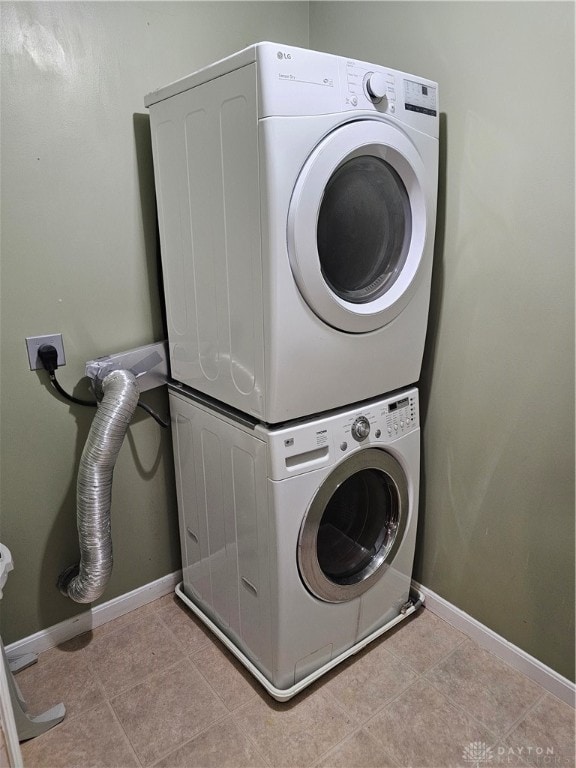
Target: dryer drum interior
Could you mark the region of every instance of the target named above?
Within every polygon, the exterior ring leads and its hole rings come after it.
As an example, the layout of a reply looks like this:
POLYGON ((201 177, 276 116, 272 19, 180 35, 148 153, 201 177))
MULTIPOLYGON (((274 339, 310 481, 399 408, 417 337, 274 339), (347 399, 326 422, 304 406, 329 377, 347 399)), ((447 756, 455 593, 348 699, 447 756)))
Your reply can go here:
POLYGON ((317 244, 322 274, 333 291, 344 300, 354 303, 366 303, 379 296, 392 285, 405 263, 411 239, 411 213, 409 196, 401 177, 391 165, 381 158, 371 155, 360 155, 347 160, 339 167, 328 181, 320 207, 317 230, 317 244))
POLYGON ((298 563, 301 576, 308 589, 317 597, 328 602, 344 602, 352 599, 366 591, 381 577, 392 562, 402 542, 408 518, 408 489, 406 476, 400 464, 391 454, 379 449, 366 449, 340 464, 326 479, 315 496, 302 523, 298 545, 298 563))

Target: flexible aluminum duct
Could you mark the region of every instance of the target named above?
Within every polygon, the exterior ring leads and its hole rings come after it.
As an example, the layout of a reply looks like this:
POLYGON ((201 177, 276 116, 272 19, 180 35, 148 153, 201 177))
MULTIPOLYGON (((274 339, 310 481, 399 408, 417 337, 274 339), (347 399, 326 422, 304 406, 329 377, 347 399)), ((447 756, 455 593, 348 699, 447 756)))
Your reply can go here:
POLYGON ((139 399, 139 389, 134 375, 128 371, 118 370, 107 375, 102 382, 103 398, 99 404, 81 457, 77 483, 77 522, 81 555, 80 565, 69 568, 61 574, 58 584, 60 590, 76 602, 89 603, 101 596, 109 579, 112 569, 112 547, 110 515, 113 470, 128 427, 139 399))

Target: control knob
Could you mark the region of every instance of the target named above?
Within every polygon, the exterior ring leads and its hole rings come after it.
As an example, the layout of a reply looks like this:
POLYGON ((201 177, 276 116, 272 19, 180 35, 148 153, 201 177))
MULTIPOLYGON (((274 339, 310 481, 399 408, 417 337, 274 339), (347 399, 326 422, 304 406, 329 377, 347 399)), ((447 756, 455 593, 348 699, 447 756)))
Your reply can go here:
POLYGON ((374 102, 379 102, 386 96, 387 90, 387 84, 384 75, 377 73, 370 73, 366 80, 366 88, 369 98, 374 102))
POLYGON ((351 433, 354 439, 359 442, 365 439, 369 435, 370 431, 370 424, 367 418, 363 416, 359 416, 352 425, 351 429, 351 433))

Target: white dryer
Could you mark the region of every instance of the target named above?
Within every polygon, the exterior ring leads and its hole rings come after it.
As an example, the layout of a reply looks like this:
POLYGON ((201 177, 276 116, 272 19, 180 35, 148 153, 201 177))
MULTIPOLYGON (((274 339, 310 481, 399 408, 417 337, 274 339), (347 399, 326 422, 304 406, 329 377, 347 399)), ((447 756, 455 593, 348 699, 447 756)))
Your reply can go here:
POLYGON ((420 452, 418 393, 414 388, 313 419, 297 421, 278 428, 269 428, 237 412, 201 402, 182 386, 170 384, 170 392, 183 569, 180 597, 209 625, 275 698, 288 699, 318 676, 402 619, 409 597, 417 523, 420 452))
POLYGON ((436 82, 360 61, 272 43, 259 43, 149 95, 155 174, 167 312, 171 370, 174 379, 268 423, 277 423, 353 403, 415 383, 419 379, 427 324, 436 214, 439 116, 436 82))

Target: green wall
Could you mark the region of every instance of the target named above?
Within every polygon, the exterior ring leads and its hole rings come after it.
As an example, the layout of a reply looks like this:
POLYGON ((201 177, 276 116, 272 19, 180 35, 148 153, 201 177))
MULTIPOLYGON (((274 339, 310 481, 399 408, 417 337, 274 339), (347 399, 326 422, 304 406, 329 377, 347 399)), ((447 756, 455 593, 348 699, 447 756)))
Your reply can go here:
POLYGON ((313 2, 310 6, 310 46, 379 63, 438 80, 442 119, 440 200, 431 316, 421 388, 423 403, 424 488, 415 577, 425 585, 562 674, 574 676, 574 4, 547 2, 391 2, 313 2))
MULTIPOLYGON (((7 643, 39 631, 86 609, 59 594, 54 587, 59 571, 78 559, 75 508, 75 473, 93 413, 90 409, 66 405, 54 397, 43 375, 29 371, 24 340, 27 335, 62 332, 68 364, 58 372, 61 384, 81 395, 88 390, 79 383, 88 359, 163 339, 157 283, 155 207, 147 110, 143 107, 144 94, 262 38, 308 46, 308 4, 291 2, 171 3, 160 2, 2 3, 1 136, 1 459, 0 540, 9 547, 16 562, 1 600, 3 640, 7 643)), ((119 456, 114 476, 112 521, 115 563, 112 578, 101 602, 178 570, 180 563, 170 438, 150 418, 137 415, 119 456)), ((159 390, 143 397, 166 415, 167 397, 159 390)))

